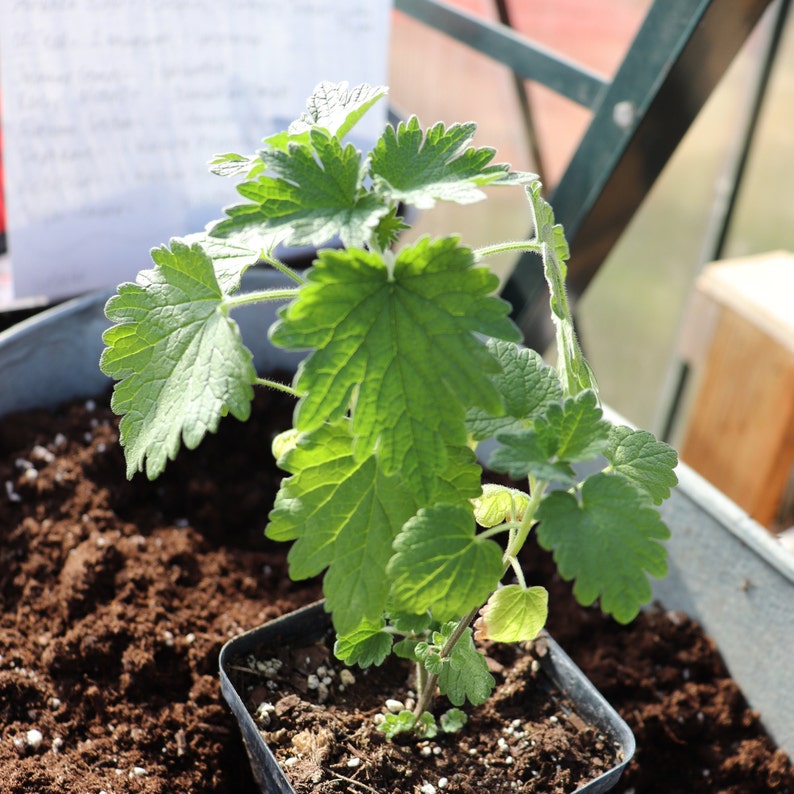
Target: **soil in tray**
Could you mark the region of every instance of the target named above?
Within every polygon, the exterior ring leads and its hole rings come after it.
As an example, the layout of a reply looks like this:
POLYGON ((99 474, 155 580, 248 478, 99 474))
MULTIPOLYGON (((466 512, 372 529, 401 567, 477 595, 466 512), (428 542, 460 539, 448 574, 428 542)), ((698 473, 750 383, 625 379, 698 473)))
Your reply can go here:
MULTIPOLYGON (((468 722, 461 731, 425 739, 404 736, 388 742, 376 727, 376 717, 386 713, 389 700, 393 709, 412 708, 415 702, 411 664, 393 657, 381 667, 348 670, 332 657, 332 638, 324 642, 296 648, 264 648, 232 663, 231 672, 238 692, 251 710, 265 738, 298 794, 329 794, 340 791, 376 791, 385 794, 430 790, 456 792, 566 794, 618 764, 615 747, 598 730, 585 723, 542 671, 539 659, 546 651, 542 638, 530 648, 489 644, 483 647, 497 685, 487 703, 468 710, 468 722)), ((439 715, 452 706, 442 698, 435 705, 439 715)))
MULTIPOLYGON (((256 791, 236 723, 218 691, 217 660, 220 648, 227 638, 320 597, 317 582, 290 583, 286 577, 285 548, 268 544, 261 536, 279 475, 269 456, 270 439, 288 424, 292 406, 288 397, 262 392, 248 426, 229 419, 198 450, 182 455, 159 481, 125 481, 115 419, 103 403, 77 403, 55 414, 41 411, 0 420, 0 787, 10 794, 146 793, 251 794, 256 791)), ((785 756, 773 748, 708 642, 686 618, 662 613, 644 615, 629 627, 621 627, 573 604, 568 586, 554 579, 545 556, 535 550, 526 557, 531 576, 552 588, 550 630, 635 730, 639 749, 616 792, 794 792, 794 774, 785 756)), ((357 768, 348 767, 351 779, 366 772, 366 757, 357 768)), ((341 782, 338 791, 364 791, 341 782)))

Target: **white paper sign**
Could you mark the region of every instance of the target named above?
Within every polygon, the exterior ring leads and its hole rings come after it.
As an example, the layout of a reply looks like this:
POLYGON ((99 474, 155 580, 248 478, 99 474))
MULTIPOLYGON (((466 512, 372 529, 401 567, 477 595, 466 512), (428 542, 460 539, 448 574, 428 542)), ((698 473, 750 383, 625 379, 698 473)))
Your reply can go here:
MULTIPOLYGON (((8 239, 14 298, 41 296, 56 298, 115 285, 151 265, 148 250, 177 236, 201 230, 206 223, 221 216, 220 208, 238 200, 233 181, 209 174, 205 165, 214 153, 230 151, 252 154, 265 136, 283 128, 303 111, 306 99, 320 80, 386 84, 390 0, 1 0, 0 5, 0 67, 8 239)), ((385 102, 356 128, 358 146, 370 146, 385 120, 385 102)))

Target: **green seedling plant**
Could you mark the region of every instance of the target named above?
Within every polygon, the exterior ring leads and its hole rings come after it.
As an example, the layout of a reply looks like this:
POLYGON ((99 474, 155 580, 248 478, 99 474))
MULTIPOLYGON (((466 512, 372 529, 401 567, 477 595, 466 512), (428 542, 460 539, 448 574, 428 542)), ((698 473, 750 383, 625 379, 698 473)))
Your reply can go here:
POLYGON ((645 431, 614 425, 603 418, 594 377, 579 348, 565 289, 568 245, 535 176, 493 163, 494 149, 473 147, 474 123, 422 127, 416 117, 386 128, 366 155, 344 139, 354 126, 386 93, 386 88, 322 83, 308 100, 306 112, 285 131, 267 138, 256 155, 223 154, 210 163, 213 173, 238 176, 239 201, 205 231, 152 250, 154 266, 118 288, 105 307, 110 322, 100 368, 116 381, 111 406, 118 413, 129 478, 140 470, 155 479, 183 445, 193 449, 228 414, 246 420, 256 386, 282 389, 295 397, 294 426, 272 445, 285 476, 265 530, 271 539, 293 542, 288 560, 294 580, 324 573, 323 590, 336 634, 335 654, 347 664, 380 665, 391 652, 416 663, 416 707, 387 717, 379 728, 388 735, 457 730, 466 718, 460 706, 485 702, 495 685, 480 647, 482 640, 511 643, 534 640, 547 622, 547 591, 526 581, 518 557, 533 528, 583 606, 595 603, 619 622, 630 622, 651 596, 649 577, 665 576, 667 530, 656 509, 676 483, 676 452, 645 431), (454 235, 397 244, 406 225, 400 206, 429 210, 440 200, 468 204, 485 198, 485 186, 521 190, 527 201, 532 238, 474 249, 454 235), (506 302, 497 296, 498 280, 483 263, 504 251, 535 251, 545 272, 556 335, 556 365, 547 364, 537 351, 524 348, 506 302), (306 353, 290 386, 259 377, 232 314, 239 306, 270 301, 283 302, 269 336, 275 346, 306 353), (285 287, 257 292, 241 292, 242 273, 257 263, 282 271, 285 287), (482 470, 473 448, 486 438, 497 442, 487 466, 525 484, 523 488, 482 483, 482 470), (294 272, 274 255, 278 244, 317 247, 316 258, 307 273, 294 272), (439 692, 453 705, 437 721, 432 710, 439 692))

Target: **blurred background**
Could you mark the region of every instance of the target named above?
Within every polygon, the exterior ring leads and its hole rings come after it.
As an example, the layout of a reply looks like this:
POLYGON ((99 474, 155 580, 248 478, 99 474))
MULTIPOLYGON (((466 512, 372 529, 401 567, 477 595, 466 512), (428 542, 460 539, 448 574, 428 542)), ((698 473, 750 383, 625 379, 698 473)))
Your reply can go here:
MULTIPOLYGON (((694 386, 681 390, 685 348, 705 344, 692 335, 696 278, 714 256, 715 211, 724 203, 749 117, 757 122, 728 232, 717 254, 722 261, 794 249, 794 18, 787 0, 774 0, 714 91, 575 307, 580 340, 598 375, 602 400, 634 424, 650 429, 678 446, 687 427, 694 386), (760 109, 752 104, 765 66, 772 64, 760 109), (781 20, 779 43, 772 61, 767 58, 776 21, 781 20)), ((403 119, 415 113, 423 124, 477 121, 476 145, 496 148, 496 160, 540 175, 548 193, 552 194, 594 116, 589 110, 536 83, 518 81, 505 66, 389 5, 390 0, 340 7, 320 1, 306 4, 302 23, 286 30, 279 52, 270 41, 265 77, 277 75, 282 87, 298 83, 297 75, 322 39, 361 41, 360 60, 378 61, 371 82, 388 82, 391 109, 403 119), (387 35, 374 39, 364 23, 378 16, 387 35)), ((446 6, 494 23, 508 18, 517 33, 611 81, 654 3, 646 0, 445 0, 446 6)), ((757 433, 751 421, 727 416, 720 430, 727 459, 745 456, 745 467, 756 468, 755 455, 788 472, 794 452, 794 345, 789 337, 785 383, 756 355, 753 369, 732 373, 720 383, 724 403, 745 392, 747 415, 785 415, 752 450, 733 452, 731 444, 757 433), (765 404, 758 400, 782 389, 765 404)), ((495 188, 486 202, 465 206, 442 204, 418 215, 407 238, 462 232, 471 246, 524 238, 531 232, 528 208, 519 191, 495 188)), ((239 95, 262 74, 260 34, 239 24, 238 12, 275 23, 285 13, 274 0, 238 1, 222 8, 196 0, 195 8, 222 14, 208 36, 216 47, 194 65, 209 81, 226 79, 211 58, 231 71, 239 95), (245 33, 252 39, 245 67, 235 37, 245 33)), ((178 203, 155 183, 147 185, 163 204, 162 231, 144 223, 155 242, 142 244, 121 240, 137 264, 151 245, 201 227, 178 228, 169 215, 178 203)), ((196 200, 195 186, 208 180, 200 161, 222 150, 201 144, 199 159, 192 156, 170 186, 196 200)), ((777 286, 778 325, 794 336, 794 274, 777 286)), ((22 316, 8 309, 13 296, 8 257, 0 256, 0 329, 22 316)), ((178 25, 168 31, 184 37, 153 47, 155 65, 161 50, 176 61, 196 54, 196 47, 183 49, 191 31, 178 25)), ((356 48, 348 43, 318 67, 326 80, 347 79, 347 59, 356 48)), ((196 88, 184 74, 183 85, 158 84, 158 100, 171 110, 196 88)), ((35 41, 38 19, 21 6, 0 5, 0 42, 5 21, 27 19, 27 34, 35 41)), ((735 490, 701 467, 697 468, 767 526, 769 519, 741 500, 746 473, 738 472, 735 490)), ((4 61, 5 94, 33 58, 23 47, 14 47, 17 61, 4 61)), ((158 35, 166 12, 180 16, 180 4, 174 0, 148 9, 151 36, 158 35)), ((114 146, 146 147, 154 136, 170 134, 156 126, 137 130, 139 141, 120 140, 114 146)), ((506 282, 518 257, 504 256, 488 261, 506 282)), ((54 16, 66 7, 39 8, 61 48, 64 44, 54 16)), ((57 188, 58 152, 43 144, 51 169, 46 176, 57 188)), ((750 3, 721 2, 722 12, 740 18, 750 3)), ((0 190, 0 255, 7 237, 13 258, 13 235, 7 235, 0 190)), ((232 114, 204 105, 210 128, 232 114)), ((131 69, 123 75, 139 98, 147 98, 131 69)), ((250 113, 274 106, 254 91, 250 113)), ((114 50, 104 47, 102 68, 113 69, 114 50)), ((135 5, 114 3, 130 15, 130 27, 138 19, 135 5)), ((16 172, 26 177, 29 159, 15 158, 16 172)), ((794 488, 788 487, 789 523, 794 523, 794 488)), ((161 166, 171 168, 174 159, 164 144, 161 166)), ((129 111, 130 118, 143 125, 146 109, 129 111)), ((777 477, 772 501, 779 502, 782 477, 777 477)), ((24 198, 37 197, 23 178, 24 198)), ((108 31, 97 29, 98 40, 108 45, 108 31)), ((73 268, 85 270, 82 249, 73 268)), ((395 0, 395 5, 410 8, 415 0, 395 0)), ((2 128, 0 124, 0 182, 2 186, 2 128)), ((43 307, 35 303, 21 310, 23 315, 43 307)), ((80 211, 81 222, 91 225, 91 215, 80 211)), ((249 144, 235 144, 252 151, 261 136, 249 144)), ((110 190, 127 190, 121 178, 110 190)), ((87 234, 95 245, 98 232, 92 227, 87 234)), ((119 251, 118 237, 112 238, 111 251, 119 251)), ((114 257, 95 256, 106 266, 114 257)), ((51 230, 38 238, 59 238, 51 230)), ((195 147, 194 127, 186 134, 195 147)), ((91 6, 76 0, 83 13, 91 6)), ((693 84, 705 76, 692 73, 693 84)))

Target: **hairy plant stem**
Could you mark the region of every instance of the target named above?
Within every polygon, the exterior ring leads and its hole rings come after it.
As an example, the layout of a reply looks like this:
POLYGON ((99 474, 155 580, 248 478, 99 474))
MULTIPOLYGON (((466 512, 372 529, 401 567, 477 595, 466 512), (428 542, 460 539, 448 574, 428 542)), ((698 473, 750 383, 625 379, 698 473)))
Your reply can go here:
POLYGON ((549 484, 547 480, 538 480, 530 474, 529 483, 530 499, 524 511, 523 517, 516 531, 511 533, 507 548, 503 558, 508 561, 515 559, 522 548, 535 521, 535 515, 544 493, 549 484))
POLYGON ((260 258, 267 264, 280 272, 299 284, 303 284, 305 280, 300 274, 279 260, 267 254, 262 254, 260 258))
MULTIPOLYGON (((449 657, 455 646, 462 636, 466 629, 475 618, 480 608, 479 604, 460 620, 442 648, 439 655, 442 660, 449 657)), ((434 697, 438 679, 438 674, 429 674, 421 690, 413 715, 417 721, 423 713, 429 709, 434 697)))
MULTIPOLYGON (((515 528, 511 528, 508 547, 504 555, 505 572, 513 566, 520 584, 525 585, 523 574, 517 564, 517 556, 522 548, 535 521, 535 514, 549 482, 545 480, 539 480, 529 475, 530 498, 521 521, 515 528)), ((418 720, 425 711, 429 710, 433 700, 438 680, 438 674, 429 674, 422 664, 417 665, 417 679, 419 691, 418 701, 413 711, 414 718, 418 720)), ((465 630, 475 618, 482 605, 478 605, 460 620, 442 648, 439 655, 441 659, 449 657, 465 630)))
POLYGON ((298 293, 298 288, 282 288, 280 289, 270 289, 239 294, 226 297, 223 302, 223 306, 227 310, 246 305, 270 301, 289 300, 296 297, 298 293))
POLYGON ((490 256, 514 251, 542 253, 542 244, 536 240, 510 241, 495 244, 475 249, 475 253, 479 256, 490 256))
POLYGON ((261 386, 274 389, 290 395, 296 398, 302 396, 296 390, 286 384, 264 378, 257 378, 254 384, 261 386))

